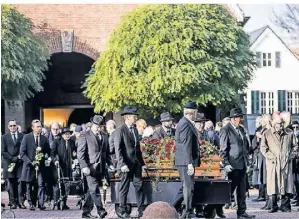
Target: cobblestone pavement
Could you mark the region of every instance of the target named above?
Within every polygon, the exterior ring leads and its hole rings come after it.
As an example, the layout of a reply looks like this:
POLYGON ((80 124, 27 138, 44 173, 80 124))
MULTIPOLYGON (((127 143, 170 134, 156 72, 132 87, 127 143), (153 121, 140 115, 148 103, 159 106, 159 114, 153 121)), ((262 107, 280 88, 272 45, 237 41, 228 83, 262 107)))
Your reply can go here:
MULTIPOLYGON (((14 210, 16 218, 27 218, 25 219, 32 218, 45 219, 70 218, 74 219, 75 218, 81 218, 81 212, 76 205, 78 199, 75 195, 68 198, 68 206, 72 209, 65 211, 60 211, 56 210, 52 211, 47 208, 44 212, 37 209, 34 211, 18 209, 14 210)), ((279 212, 272 214, 267 213, 267 211, 261 210, 259 208, 263 206, 264 202, 259 203, 255 203, 250 200, 256 198, 257 194, 257 190, 250 190, 250 198, 248 198, 247 203, 248 210, 246 211, 250 214, 255 214, 257 218, 267 218, 271 219, 278 218, 276 219, 299 218, 299 211, 297 211, 297 207, 293 207, 292 212, 287 213, 279 212)), ((108 212, 108 218, 112 219, 117 217, 114 210, 114 205, 110 204, 106 204, 106 209, 108 212)), ((231 209, 225 210, 224 211, 228 218, 236 218, 235 210, 231 209)), ((8 204, 8 197, 7 192, 1 192, 1 199, 3 203, 8 204)), ((132 212, 131 216, 136 216, 136 209, 132 212)), ((92 213, 92 214, 96 215, 95 208, 92 213)), ((24 204, 27 206, 27 203, 24 204)))

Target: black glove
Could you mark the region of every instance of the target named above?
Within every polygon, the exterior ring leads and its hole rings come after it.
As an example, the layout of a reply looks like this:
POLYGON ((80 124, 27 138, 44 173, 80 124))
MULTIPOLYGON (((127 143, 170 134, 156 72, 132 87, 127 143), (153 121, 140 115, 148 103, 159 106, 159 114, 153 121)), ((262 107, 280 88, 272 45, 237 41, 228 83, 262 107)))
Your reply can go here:
POLYGON ((15 158, 14 156, 11 160, 12 163, 17 163, 17 162, 19 159, 17 156, 15 158))

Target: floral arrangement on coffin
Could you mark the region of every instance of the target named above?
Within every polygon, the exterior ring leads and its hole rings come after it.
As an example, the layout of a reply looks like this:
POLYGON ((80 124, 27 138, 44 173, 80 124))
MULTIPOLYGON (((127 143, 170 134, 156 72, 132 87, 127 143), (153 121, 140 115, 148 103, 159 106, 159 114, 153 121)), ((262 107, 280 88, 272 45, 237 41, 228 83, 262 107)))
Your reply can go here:
MULTIPOLYGON (((175 146, 174 139, 172 138, 167 137, 163 139, 145 139, 141 141, 141 151, 147 167, 159 168, 163 169, 164 168, 174 168, 175 146)), ((152 186, 155 191, 159 191, 158 190, 157 186, 159 181, 162 181, 158 170, 154 178, 152 180, 152 186)), ((166 181, 168 180, 166 179, 162 179, 166 181)))
POLYGON ((214 145, 208 141, 199 140, 200 148, 200 150, 201 164, 199 168, 200 170, 204 170, 206 172, 210 172, 213 170, 219 170, 220 168, 220 164, 221 160, 222 160, 220 156, 219 149, 214 145))
POLYGON ((174 163, 175 147, 174 139, 172 138, 166 137, 168 138, 160 139, 143 139, 141 142, 141 150, 143 158, 145 161, 148 167, 161 167, 172 168, 174 167, 174 163))

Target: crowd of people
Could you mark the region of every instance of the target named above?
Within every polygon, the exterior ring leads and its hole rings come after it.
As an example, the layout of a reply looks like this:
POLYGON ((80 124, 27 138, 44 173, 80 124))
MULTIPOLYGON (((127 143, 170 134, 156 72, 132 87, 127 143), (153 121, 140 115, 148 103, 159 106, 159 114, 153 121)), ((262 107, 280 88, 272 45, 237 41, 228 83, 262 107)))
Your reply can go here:
MULTIPOLYGON (((253 166, 252 184, 259 186, 259 197, 252 201, 266 201, 264 208, 271 213, 279 210, 286 212, 291 211, 291 196, 295 205, 299 206, 299 165, 298 148, 299 126, 297 121, 291 121, 291 115, 287 112, 259 116, 256 121, 256 133, 252 140, 242 122, 243 114, 241 109, 235 108, 230 111, 230 116, 225 118, 214 126, 213 122, 205 118, 204 114, 197 112, 198 105, 193 102, 187 102, 184 106, 184 115, 177 124, 169 112, 162 113, 160 117, 161 125, 148 127, 144 119, 137 120, 138 113, 136 107, 126 106, 121 114, 125 122, 118 128, 113 120, 105 121, 101 115, 95 115, 88 123, 79 125, 73 124, 68 127, 60 127, 58 122, 52 123, 50 127, 43 127, 40 120, 32 120, 32 132, 23 135, 15 119, 8 122, 8 133, 3 135, 1 145, 3 178, 8 182, 9 204, 12 209, 20 208, 26 209, 24 202, 26 198, 32 212, 37 207, 41 210, 46 210, 45 202, 49 201, 51 209, 59 208, 63 210, 69 209, 67 202, 67 192, 64 184, 58 185, 58 174, 70 179, 73 177, 74 165, 78 164, 85 178, 88 190, 85 195, 82 218, 96 218, 90 214, 95 204, 99 218, 104 218, 107 214, 101 199, 100 191, 105 171, 118 172, 120 180, 119 199, 119 215, 123 218, 131 218, 126 207, 130 183, 132 179, 136 192, 138 211, 138 217, 141 217, 145 208, 142 178, 142 172, 146 169, 140 149, 140 140, 147 138, 157 138, 174 137, 176 146, 175 165, 179 172, 182 186, 172 204, 177 210, 184 206, 181 218, 203 217, 203 206, 194 206, 193 200, 194 192, 194 177, 195 167, 200 166, 200 152, 199 148, 201 140, 208 141, 218 147, 223 159, 222 163, 224 170, 231 181, 232 190, 236 197, 238 218, 255 218, 246 213, 246 195, 248 188, 248 170, 253 166), (281 208, 276 204, 279 198, 281 202, 281 208), (252 164, 248 157, 252 154, 252 164), (38 154, 43 155, 37 160, 38 154), (60 199, 62 205, 58 205, 60 199)), ((221 218, 225 218, 222 204, 216 207, 216 214, 221 218)))

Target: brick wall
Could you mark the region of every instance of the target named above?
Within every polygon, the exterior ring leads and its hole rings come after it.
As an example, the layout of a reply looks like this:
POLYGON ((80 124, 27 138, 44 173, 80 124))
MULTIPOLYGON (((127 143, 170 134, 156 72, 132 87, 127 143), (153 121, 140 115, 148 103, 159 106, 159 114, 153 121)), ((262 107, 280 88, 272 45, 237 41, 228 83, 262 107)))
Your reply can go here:
POLYGON ((115 5, 86 5, 82 4, 74 5, 66 5, 68 4, 60 5, 54 4, 50 5, 44 4, 31 4, 23 5, 14 5, 18 11, 31 19, 35 27, 34 31, 46 40, 52 54, 53 53, 62 52, 60 32, 62 30, 74 30, 74 40, 73 51, 85 54, 96 60, 100 52, 104 50, 106 41, 113 30, 120 21, 121 17, 134 9, 137 5, 121 4, 115 5))

